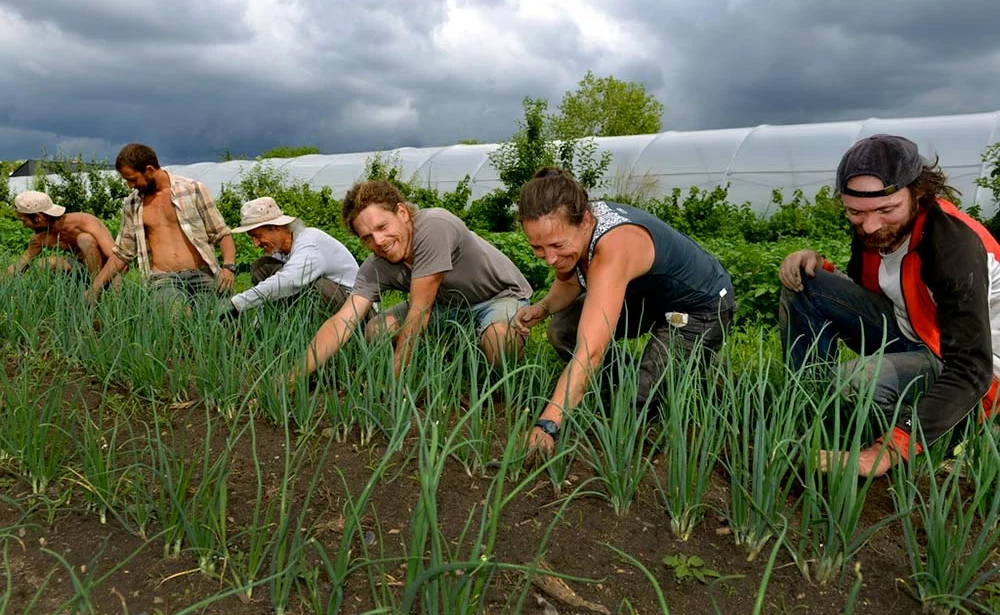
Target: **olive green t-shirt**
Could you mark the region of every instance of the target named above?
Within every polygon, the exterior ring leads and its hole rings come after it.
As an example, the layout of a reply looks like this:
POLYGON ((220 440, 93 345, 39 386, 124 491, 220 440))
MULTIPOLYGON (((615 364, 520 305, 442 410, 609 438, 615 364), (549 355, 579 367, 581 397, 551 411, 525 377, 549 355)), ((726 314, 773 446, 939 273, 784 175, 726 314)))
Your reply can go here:
POLYGON ((450 306, 471 305, 498 298, 512 297, 522 299, 530 298, 532 290, 525 277, 506 255, 467 228, 461 220, 449 211, 439 208, 417 210, 414 216, 412 245, 413 255, 412 268, 403 262, 393 263, 373 254, 368 257, 359 269, 352 293, 374 302, 381 300, 381 292, 389 289, 409 292, 412 279, 444 273, 435 302, 450 306))

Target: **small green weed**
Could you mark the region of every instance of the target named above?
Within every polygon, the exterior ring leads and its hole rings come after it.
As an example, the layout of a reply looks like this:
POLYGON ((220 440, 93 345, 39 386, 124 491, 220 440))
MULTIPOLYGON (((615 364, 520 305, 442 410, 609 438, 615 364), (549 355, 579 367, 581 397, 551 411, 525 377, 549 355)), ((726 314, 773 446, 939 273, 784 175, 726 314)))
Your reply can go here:
POLYGON ((675 581, 679 584, 687 581, 696 580, 704 584, 708 584, 711 579, 716 579, 722 577, 721 573, 715 570, 707 568, 703 559, 696 555, 690 555, 676 554, 667 556, 662 559, 663 564, 673 571, 675 581))

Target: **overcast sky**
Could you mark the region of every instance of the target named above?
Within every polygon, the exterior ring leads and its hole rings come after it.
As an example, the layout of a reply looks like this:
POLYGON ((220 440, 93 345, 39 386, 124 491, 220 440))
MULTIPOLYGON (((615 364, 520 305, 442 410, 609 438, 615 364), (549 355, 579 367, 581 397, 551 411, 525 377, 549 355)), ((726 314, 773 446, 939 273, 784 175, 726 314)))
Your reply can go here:
POLYGON ((113 158, 121 144, 138 140, 154 147, 165 164, 217 159, 224 150, 252 156, 277 145, 316 145, 325 153, 450 144, 460 139, 503 140, 513 132, 523 96, 547 98, 554 109, 564 92, 573 89, 586 71, 641 82, 664 104, 663 129, 701 129, 1000 110, 1000 0, 529 0, 0 0, 0 159, 38 157, 43 151, 113 158))

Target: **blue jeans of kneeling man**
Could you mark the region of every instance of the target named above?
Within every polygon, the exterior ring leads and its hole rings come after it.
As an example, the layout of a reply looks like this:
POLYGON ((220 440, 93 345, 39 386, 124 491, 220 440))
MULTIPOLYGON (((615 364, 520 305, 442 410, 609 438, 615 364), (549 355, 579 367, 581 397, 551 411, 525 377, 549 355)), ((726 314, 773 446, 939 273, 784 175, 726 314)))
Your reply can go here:
MULTIPOLYGON (((802 272, 803 291, 798 292, 782 287, 779 310, 780 334, 785 357, 792 369, 800 370, 810 361, 854 375, 849 384, 854 393, 875 379, 873 401, 889 421, 898 404, 902 403, 901 412, 908 412, 918 396, 927 390, 941 372, 942 363, 924 344, 907 339, 898 326, 892 303, 886 296, 867 290, 843 274, 817 270, 813 278, 802 272), (862 357, 837 365, 838 344, 840 340, 862 357), (881 349, 884 354, 879 361, 876 356, 881 349)), ((902 420, 910 418, 901 413, 902 420)))

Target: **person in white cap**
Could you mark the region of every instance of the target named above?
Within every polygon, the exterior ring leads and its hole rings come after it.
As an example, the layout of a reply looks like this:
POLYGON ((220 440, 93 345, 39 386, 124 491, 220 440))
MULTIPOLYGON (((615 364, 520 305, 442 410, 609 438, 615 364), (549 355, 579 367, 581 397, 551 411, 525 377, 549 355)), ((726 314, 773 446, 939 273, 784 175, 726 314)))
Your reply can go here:
POLYGON ((352 290, 359 267, 354 257, 342 243, 320 229, 305 226, 301 220, 283 213, 272 197, 262 197, 247 202, 242 206, 240 226, 232 229, 233 233, 247 232, 255 245, 266 253, 251 265, 253 287, 232 297, 230 315, 234 315, 265 302, 297 295, 311 288, 318 290, 328 307, 333 311, 339 310, 352 290))
POLYGON ((46 193, 35 191, 25 191, 15 196, 14 205, 16 215, 23 225, 34 232, 25 251, 15 264, 7 268, 7 273, 12 275, 24 271, 39 255, 46 248, 64 251, 74 255, 74 259, 51 256, 46 260, 50 270, 68 272, 80 267, 84 267, 92 279, 96 276, 112 253, 114 242, 109 232, 101 220, 90 214, 79 212, 66 213, 65 208, 55 204, 46 193))

